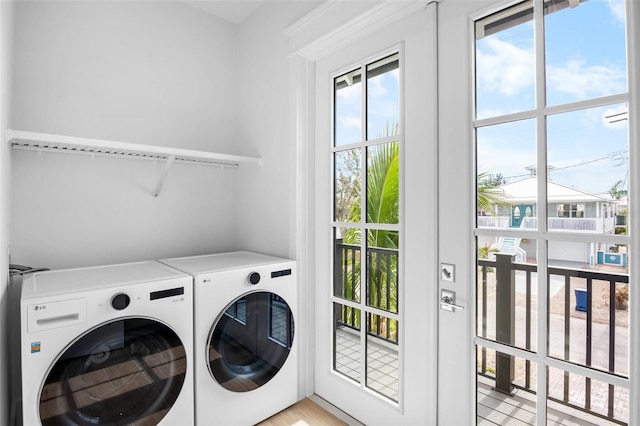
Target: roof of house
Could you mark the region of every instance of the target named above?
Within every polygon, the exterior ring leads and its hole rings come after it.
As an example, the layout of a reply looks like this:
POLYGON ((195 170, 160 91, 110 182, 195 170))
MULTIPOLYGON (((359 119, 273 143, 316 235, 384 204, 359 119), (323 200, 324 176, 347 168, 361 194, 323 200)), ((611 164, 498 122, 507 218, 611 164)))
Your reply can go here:
MULTIPOLYGON (((572 203, 603 202, 610 202, 614 201, 611 197, 598 195, 548 181, 547 186, 547 194, 549 203, 572 203)), ((535 177, 531 177, 504 185, 499 188, 504 192, 504 195, 510 203, 535 203, 537 194, 537 181, 535 177)))

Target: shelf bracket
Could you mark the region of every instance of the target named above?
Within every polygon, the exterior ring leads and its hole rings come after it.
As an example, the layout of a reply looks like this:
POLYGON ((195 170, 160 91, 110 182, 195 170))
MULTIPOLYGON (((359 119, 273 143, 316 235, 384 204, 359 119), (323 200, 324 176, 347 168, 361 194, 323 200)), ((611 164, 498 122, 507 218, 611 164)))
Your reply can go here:
POLYGON ((168 158, 162 173, 159 179, 158 183, 154 192, 154 197, 158 197, 159 194, 165 181, 169 171, 175 159, 175 155, 170 155, 168 158))

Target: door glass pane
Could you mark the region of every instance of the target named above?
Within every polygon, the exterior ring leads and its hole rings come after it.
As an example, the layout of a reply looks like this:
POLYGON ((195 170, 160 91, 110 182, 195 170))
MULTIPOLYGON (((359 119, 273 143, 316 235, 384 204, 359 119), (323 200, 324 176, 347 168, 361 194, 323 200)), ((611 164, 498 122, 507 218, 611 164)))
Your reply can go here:
MULTIPOLYGON (((616 233, 617 216, 626 216, 629 169, 628 154, 628 124, 626 104, 618 104, 605 107, 595 108, 554 115, 547 117, 548 158, 549 170, 547 186, 548 198, 548 231, 589 232, 601 234, 612 234, 616 233)), ((626 227, 620 229, 617 233, 626 233, 626 227)))
POLYGON ((398 231, 374 230, 367 230, 367 241, 367 305, 372 306, 389 312, 398 313, 398 286, 399 282, 398 271, 399 262, 398 247, 398 231))
POLYGON ((509 356, 481 346, 476 346, 477 374, 477 425, 505 425, 510 424, 525 425, 536 425, 536 385, 537 363, 517 357, 509 356))
POLYGON ((399 115, 399 55, 395 54, 380 60, 367 66, 367 140, 398 135, 399 115))
POLYGON ((334 157, 335 176, 334 199, 334 213, 335 221, 340 222, 354 222, 360 220, 361 180, 361 150, 359 148, 335 152, 334 157))
POLYGON ((399 220, 399 146, 398 141, 367 147, 367 223, 374 223, 397 224, 399 220))
POLYGON ((535 105, 534 80, 534 41, 532 19, 532 1, 525 1, 482 19, 476 22, 476 74, 476 114, 479 119, 532 109, 535 105))
POLYGON ((394 401, 398 401, 399 381, 399 365, 397 339, 398 331, 398 326, 397 321, 387 317, 371 313, 367 313, 368 330, 367 337, 367 374, 366 383, 368 387, 394 401))
POLYGON ((628 377, 629 373, 629 328, 629 296, 628 247, 624 245, 590 242, 550 241, 548 245, 549 281, 549 355, 554 357, 597 369, 628 377))
POLYGON ((536 351, 536 334, 538 297, 537 284, 536 240, 507 237, 480 237, 477 244, 484 244, 478 247, 477 274, 478 281, 477 294, 477 332, 480 337, 531 351, 536 351))
POLYGON ((362 361, 361 350, 361 330, 360 326, 361 316, 361 310, 350 306, 333 303, 334 323, 333 329, 334 335, 334 370, 344 375, 357 382, 360 382, 360 366, 362 361))
POLYGON ((344 299, 356 302, 360 302, 361 285, 361 253, 360 230, 355 228, 335 228, 334 262, 334 296, 344 299))
POLYGON ((477 207, 478 227, 489 227, 535 229, 537 225, 536 218, 537 187, 536 180, 536 158, 535 121, 531 119, 478 128, 476 132, 477 154, 477 207))
POLYGON ((335 79, 334 156, 334 218, 333 269, 333 292, 334 370, 397 402, 399 385, 398 368, 398 326, 399 262, 398 258, 400 211, 400 88, 399 53, 395 52, 383 58, 361 66, 335 79), (366 69, 366 88, 361 85, 362 72, 366 69), (365 322, 365 332, 361 334, 361 321, 365 322), (366 128, 366 141, 361 132, 366 128), (367 111, 361 112, 364 104, 367 111), (389 312, 388 316, 379 314, 389 312))
POLYGON ((551 422, 562 424, 594 424, 608 426, 627 424, 629 417, 629 393, 628 389, 606 383, 577 374, 557 369, 552 367, 548 367, 547 419, 551 422))
POLYGON ((625 0, 609 0, 607 1, 581 1, 577 2, 561 1, 545 2, 545 45, 547 104, 554 105, 619 93, 627 91, 625 32, 625 0))
POLYGON ((334 79, 334 89, 335 93, 334 100, 335 104, 334 131, 334 145, 337 146, 361 142, 363 140, 362 129, 362 73, 359 68, 334 79))

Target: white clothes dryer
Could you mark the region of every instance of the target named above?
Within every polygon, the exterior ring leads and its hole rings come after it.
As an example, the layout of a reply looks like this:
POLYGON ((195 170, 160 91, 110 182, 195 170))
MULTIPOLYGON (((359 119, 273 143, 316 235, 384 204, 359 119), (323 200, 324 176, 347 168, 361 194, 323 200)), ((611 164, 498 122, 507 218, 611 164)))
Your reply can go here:
POLYGON ((160 260, 168 265, 194 276, 195 354, 195 408, 197 425, 253 425, 298 401, 298 369, 297 340, 294 335, 297 315, 297 282, 295 261, 249 252, 227 253, 160 260))
POLYGON ((41 272, 24 277, 21 295, 21 341, 23 420, 25 425, 146 425, 181 426, 193 424, 193 277, 155 261, 125 264, 41 272))

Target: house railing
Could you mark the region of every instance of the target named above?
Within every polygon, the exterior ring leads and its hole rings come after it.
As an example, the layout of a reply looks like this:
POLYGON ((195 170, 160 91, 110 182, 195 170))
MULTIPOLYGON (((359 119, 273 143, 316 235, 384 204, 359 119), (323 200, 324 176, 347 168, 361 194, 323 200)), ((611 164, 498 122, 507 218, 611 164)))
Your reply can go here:
MULTIPOLYGON (((344 244, 342 239, 338 239, 335 244, 334 263, 334 295, 349 301, 359 302, 363 294, 367 305, 389 312, 398 313, 398 250, 385 248, 369 247, 366 254, 367 274, 363 283, 361 279, 361 245, 344 244), (361 282, 365 287, 365 292, 361 292, 361 282)), ((398 343, 397 330, 397 321, 387 317, 369 312, 365 316, 367 334, 384 340, 394 344, 398 343)), ((335 314, 337 323, 341 326, 348 327, 359 331, 361 327, 361 320, 360 311, 356 308, 343 304, 335 314)))
MULTIPOLYGON (((562 277, 565 304, 562 316, 564 339, 564 348, 561 355, 556 353, 550 355, 570 362, 571 351, 584 351, 584 362, 579 362, 584 366, 602 370, 615 375, 620 375, 616 368, 616 346, 625 342, 616 342, 616 288, 622 286, 628 289, 629 277, 625 274, 565 268, 549 266, 547 283, 551 282, 551 277, 562 277), (608 283, 608 353, 606 366, 594 364, 593 353, 593 344, 602 345, 602 342, 594 342, 593 299, 593 291, 594 281, 608 283), (576 333, 584 333, 586 337, 583 347, 573 347, 581 342, 572 341, 571 313, 574 308, 571 303, 571 287, 572 279, 580 282, 586 295, 584 329, 576 333)), ((532 277, 537 271, 537 264, 512 263, 512 256, 497 254, 496 260, 479 259, 477 263, 481 280, 477 302, 478 320, 478 335, 484 338, 512 345, 518 341, 518 347, 528 350, 533 350, 532 346, 535 336, 531 336, 536 325, 532 321, 532 305, 539 305, 542 301, 534 300, 535 294, 532 289, 536 284, 532 277), (516 271, 524 276, 524 283, 518 283, 524 290, 524 326, 516 328, 514 317, 516 284, 515 275, 516 271), (489 310, 488 289, 488 278, 490 273, 495 273, 496 281, 496 292, 495 309, 489 310), (489 330, 489 325, 494 323, 488 319, 490 315, 495 322, 496 330, 489 330)), ((506 393, 510 393, 514 387, 535 393, 535 389, 532 385, 532 374, 531 362, 526 359, 523 373, 515 378, 513 371, 513 358, 497 352, 495 368, 488 365, 486 349, 482 348, 478 365, 478 374, 493 378, 496 382, 496 388, 506 393)), ((575 389, 570 389, 569 373, 564 373, 563 397, 548 395, 548 399, 573 408, 619 424, 627 423, 614 417, 614 401, 616 397, 615 385, 608 385, 606 392, 606 415, 592 409, 591 378, 584 378, 584 404, 578 404, 570 396, 575 389)))
POLYGON ((508 228, 510 221, 510 217, 506 216, 478 216, 477 221, 478 227, 485 228, 508 228))
MULTIPOLYGON (((613 217, 607 218, 578 218, 548 217, 548 230, 557 230, 581 232, 608 233, 612 232, 615 222, 613 217)), ((479 228, 508 228, 511 220, 508 216, 493 217, 491 216, 477 216, 477 224, 479 228)), ((538 217, 526 217, 521 220, 520 229, 537 229, 538 221, 538 217)))

